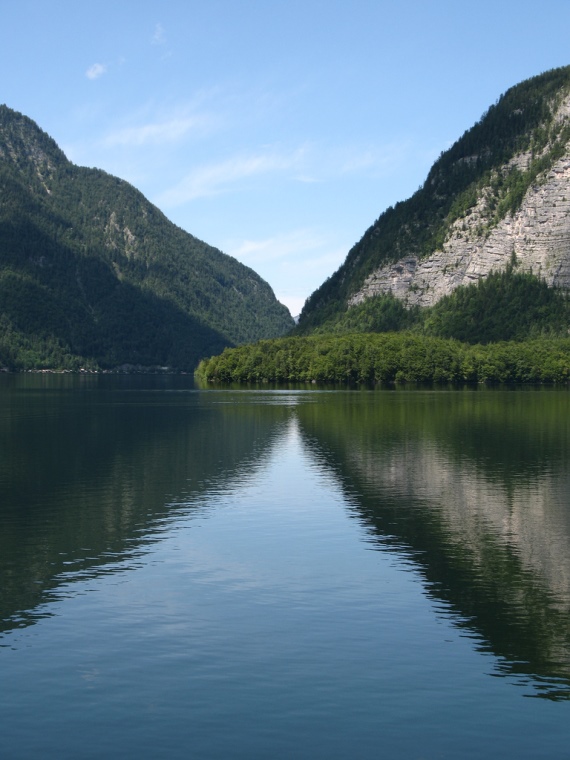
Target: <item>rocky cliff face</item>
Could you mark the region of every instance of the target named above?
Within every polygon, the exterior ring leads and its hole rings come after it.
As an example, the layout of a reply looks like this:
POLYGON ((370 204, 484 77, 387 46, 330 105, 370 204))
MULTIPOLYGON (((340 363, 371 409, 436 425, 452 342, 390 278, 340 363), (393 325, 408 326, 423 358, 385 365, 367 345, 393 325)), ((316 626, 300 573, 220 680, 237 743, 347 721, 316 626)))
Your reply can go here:
MULTIPOLYGON (((402 256, 398 261, 381 266, 368 276, 360 289, 349 298, 349 307, 360 303, 370 297, 390 292, 410 305, 430 306, 459 286, 471 284, 495 271, 504 270, 511 261, 516 260, 518 271, 531 271, 545 280, 549 285, 570 288, 570 144, 565 154, 529 188, 517 212, 506 216, 492 230, 487 227, 492 192, 489 188, 481 190, 477 203, 467 215, 452 224, 442 248, 424 259, 412 254, 402 256)), ((532 159, 531 151, 516 156, 498 171, 506 174, 514 166, 524 172, 532 159)), ((566 97, 556 113, 556 121, 566 123, 570 120, 570 98, 566 97)))

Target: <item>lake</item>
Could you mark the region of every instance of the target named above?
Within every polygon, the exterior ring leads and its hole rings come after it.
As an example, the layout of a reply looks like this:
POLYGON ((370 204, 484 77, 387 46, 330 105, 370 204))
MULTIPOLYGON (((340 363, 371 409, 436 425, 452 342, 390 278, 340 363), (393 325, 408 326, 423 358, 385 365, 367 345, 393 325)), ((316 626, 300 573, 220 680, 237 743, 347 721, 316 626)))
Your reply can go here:
POLYGON ((190 377, 132 376, 9 375, 0 377, 0 758, 407 758, 568 758, 570 734, 570 395, 566 389, 360 390, 286 389, 199 390, 190 377))

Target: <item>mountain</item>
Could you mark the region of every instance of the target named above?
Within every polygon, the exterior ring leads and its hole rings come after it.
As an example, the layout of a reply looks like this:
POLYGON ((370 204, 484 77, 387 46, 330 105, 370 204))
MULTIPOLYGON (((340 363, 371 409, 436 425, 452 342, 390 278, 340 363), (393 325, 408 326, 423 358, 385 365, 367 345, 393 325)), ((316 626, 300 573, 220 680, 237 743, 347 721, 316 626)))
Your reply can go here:
POLYGON ((269 285, 249 268, 175 226, 133 186, 98 169, 81 168, 70 162, 52 139, 27 117, 0 105, 0 367, 16 368, 97 366, 111 368, 119 365, 166 366, 182 370, 192 370, 201 358, 221 351, 225 347, 284 334, 295 324, 286 308, 277 301, 269 285))
POLYGON ((422 187, 410 198, 386 210, 349 252, 343 265, 306 300, 297 329, 300 334, 352 324, 385 324, 384 312, 392 316, 421 307, 432 307, 461 289, 476 290, 467 286, 483 282, 492 273, 510 273, 515 278, 534 279, 565 290, 570 288, 570 66, 545 72, 510 89, 462 137, 435 162, 422 187))

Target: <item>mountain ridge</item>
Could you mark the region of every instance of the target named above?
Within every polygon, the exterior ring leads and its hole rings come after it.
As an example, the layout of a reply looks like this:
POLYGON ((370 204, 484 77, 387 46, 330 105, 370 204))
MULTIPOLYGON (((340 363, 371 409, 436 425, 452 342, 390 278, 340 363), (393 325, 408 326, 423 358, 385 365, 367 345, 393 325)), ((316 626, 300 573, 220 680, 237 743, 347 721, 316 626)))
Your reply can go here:
POLYGON ((288 310, 277 301, 269 285, 250 268, 179 228, 130 184, 99 169, 80 168, 69 161, 53 139, 28 118, 2 104, 0 114, 0 365, 11 367, 37 365, 90 363, 104 367, 126 364, 192 369, 201 358, 233 345, 284 334, 294 325, 288 310))
POLYGON ((459 287, 487 276, 492 271, 505 270, 515 257, 522 272, 532 270, 553 285, 570 287, 570 208, 566 200, 570 195, 570 66, 546 72, 512 87, 434 163, 423 185, 409 198, 384 211, 349 252, 342 266, 307 299, 299 320, 298 333, 303 334, 317 328, 322 329, 355 306, 375 297, 391 294, 409 306, 430 306, 459 287), (564 247, 561 255, 552 259, 549 233, 556 225, 564 247), (526 262, 524 240, 532 235, 538 238, 540 252, 526 262), (557 210, 547 226, 539 219, 531 230, 530 219, 539 217, 544 209, 557 210))

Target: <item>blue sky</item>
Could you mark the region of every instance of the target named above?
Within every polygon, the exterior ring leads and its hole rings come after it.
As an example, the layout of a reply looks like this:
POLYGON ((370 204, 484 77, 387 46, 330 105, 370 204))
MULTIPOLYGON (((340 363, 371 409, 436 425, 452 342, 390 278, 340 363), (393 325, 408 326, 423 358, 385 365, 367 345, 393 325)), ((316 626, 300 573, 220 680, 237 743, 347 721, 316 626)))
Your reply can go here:
POLYGON ((307 296, 337 269, 354 243, 387 207, 410 196, 421 185, 434 159, 464 133, 509 86, 553 67, 570 64, 570 1, 484 0, 469 5, 449 0, 327 0, 161 0, 96 0, 20 0, 2 7, 3 42, 0 48, 0 102, 26 114, 51 135, 74 163, 101 168, 132 183, 176 224, 257 270, 295 316, 307 296))

